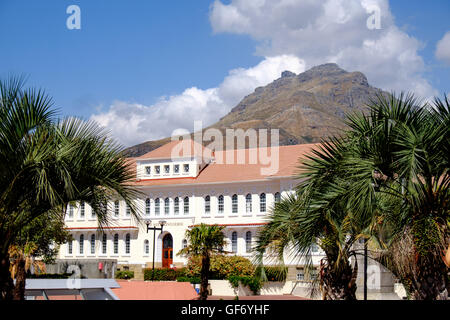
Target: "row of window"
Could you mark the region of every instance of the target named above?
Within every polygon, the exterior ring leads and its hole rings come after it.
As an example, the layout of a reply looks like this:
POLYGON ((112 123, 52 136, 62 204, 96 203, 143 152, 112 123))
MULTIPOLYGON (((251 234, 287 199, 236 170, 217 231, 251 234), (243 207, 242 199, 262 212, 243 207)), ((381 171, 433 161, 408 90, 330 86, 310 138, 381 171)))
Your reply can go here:
MULTIPOLYGON (((181 214, 188 215, 190 210, 189 205, 189 197, 175 197, 173 203, 173 213, 177 215, 181 214)), ((160 215, 163 209, 165 215, 169 215, 171 207, 170 198, 167 197, 163 199, 157 198, 154 201, 154 215, 160 215)), ((225 210, 225 203, 223 194, 217 197, 217 205, 216 212, 219 214, 223 214, 225 210)), ((247 194, 245 198, 245 207, 246 213, 253 213, 253 203, 251 194, 247 194)), ((266 212, 267 208, 266 203, 266 194, 262 192, 259 196, 259 212, 266 212)), ((231 211, 233 214, 237 214, 239 205, 238 200, 238 195, 234 194, 231 198, 231 211)), ((211 197, 208 195, 204 197, 204 214, 211 214, 211 197)), ((119 200, 114 201, 113 214, 116 218, 120 216, 120 204, 119 200)), ((151 205, 151 199, 147 198, 145 201, 145 215, 150 215, 152 210, 151 205)), ((84 202, 82 202, 80 206, 80 218, 83 219, 86 211, 84 202)), ((74 216, 74 207, 69 205, 68 216, 71 220, 74 216)), ((125 217, 131 217, 131 207, 126 203, 125 217)), ((280 193, 278 192, 274 194, 275 202, 279 202, 281 198, 280 193)), ((92 209, 92 218, 95 218, 95 211, 92 209)))
MULTIPOLYGON (((176 164, 172 165, 164 165, 163 168, 163 173, 166 174, 171 174, 171 173, 175 174, 179 174, 180 172, 180 166, 179 164, 176 164)), ((160 175, 161 173, 161 167, 160 165, 156 165, 154 166, 145 166, 145 173, 147 176, 154 175, 160 175)), ((183 164, 183 172, 184 174, 188 174, 190 169, 190 165, 188 164, 183 164)))
MULTIPOLYGON (((181 199, 180 201, 180 197, 176 197, 175 199, 174 197, 174 214, 177 215, 181 213, 185 214, 185 215, 189 214, 189 197, 184 197, 182 206, 181 204, 180 206, 181 199)), ((156 198, 154 202, 154 214, 156 215, 160 215, 161 211, 161 204, 162 200, 159 199, 161 198, 156 198)), ((170 198, 166 198, 163 200, 164 204, 164 214, 168 215, 170 212, 170 198)), ((145 202, 145 213, 146 215, 150 215, 151 211, 151 201, 148 197, 145 202)))
MULTIPOLYGON (((124 253, 128 255, 131 249, 131 237, 128 232, 125 236, 125 244, 124 253)), ((96 235, 92 234, 89 240, 90 242, 90 254, 96 254, 96 235)), ((113 254, 119 254, 119 235, 115 234, 113 237, 113 254)), ((101 241, 101 254, 107 254, 107 235, 103 234, 101 241)), ((84 244, 85 238, 82 233, 79 237, 79 244, 78 252, 80 255, 84 255, 84 244)), ((68 255, 73 255, 73 241, 69 241, 67 244, 68 245, 67 250, 68 255)))
MULTIPOLYGON (((252 250, 252 233, 251 231, 247 231, 245 234, 245 245, 246 243, 245 249, 245 253, 250 253, 252 250)), ((237 252, 238 254, 238 233, 235 231, 233 231, 231 237, 231 251, 236 254, 237 252)))
MULTIPOLYGON (((181 199, 178 197, 174 197, 174 214, 176 215, 180 214, 182 209, 184 214, 189 214, 189 197, 185 197, 183 200, 183 206, 180 205, 181 199)), ((267 209, 266 204, 266 193, 259 194, 259 212, 266 212, 267 209)), ((219 195, 217 198, 217 213, 223 214, 225 210, 225 204, 223 195, 219 195)), ((208 195, 204 197, 204 214, 211 214, 211 197, 208 195)), ((234 194, 231 198, 232 200, 231 207, 231 211, 234 215, 238 213, 238 195, 234 194)), ((246 213, 250 213, 253 212, 252 203, 253 203, 251 194, 246 194, 246 213)), ((160 198, 156 198, 154 205, 154 214, 158 216, 161 212, 161 202, 160 198)), ((165 197, 164 202, 164 214, 170 214, 170 199, 165 197)), ((146 200, 145 213, 146 215, 150 215, 151 211, 151 201, 148 197, 146 200)), ((279 202, 281 197, 279 192, 274 194, 275 202, 279 202)))
MULTIPOLYGON (((250 253, 252 249, 252 232, 248 230, 245 234, 245 253, 250 253)), ((238 234, 235 230, 231 235, 231 250, 234 254, 238 252, 238 234)), ((125 244, 124 253, 129 256, 131 247, 131 237, 128 232, 125 236, 125 244)), ((96 235, 92 234, 89 239, 90 247, 90 254, 96 254, 96 235)), ((106 255, 107 253, 107 235, 103 234, 101 238, 101 254, 106 255)), ((113 237, 113 254, 119 254, 119 235, 115 234, 113 237)), ((84 255, 84 245, 85 237, 83 233, 79 237, 79 243, 78 254, 84 255)), ((68 255, 73 255, 73 241, 70 241, 66 244, 68 245, 67 250, 68 255)), ((146 238, 144 241, 144 254, 149 255, 149 242, 146 238)), ((186 239, 183 239, 182 243, 182 247, 184 248, 188 245, 186 239)))

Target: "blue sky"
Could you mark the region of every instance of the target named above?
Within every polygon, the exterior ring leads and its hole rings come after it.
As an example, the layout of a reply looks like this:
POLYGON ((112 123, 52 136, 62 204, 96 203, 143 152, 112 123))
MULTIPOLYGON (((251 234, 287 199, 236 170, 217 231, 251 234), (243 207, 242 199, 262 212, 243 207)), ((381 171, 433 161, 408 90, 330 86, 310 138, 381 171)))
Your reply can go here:
MULTIPOLYGON (((301 49, 293 47, 291 39, 281 39, 279 34, 267 29, 263 32, 247 26, 239 30, 239 22, 232 21, 230 16, 223 20, 213 17, 212 12, 218 12, 222 18, 234 9, 256 26, 264 16, 251 16, 238 0, 217 2, 204 0, 187 1, 183 0, 158 1, 138 0, 42 0, 38 1, 12 0, 0 0, 0 37, 2 41, 0 53, 0 77, 16 74, 28 75, 28 85, 44 88, 53 98, 62 115, 74 115, 88 119, 95 115, 115 113, 101 123, 111 129, 117 137, 122 133, 113 129, 121 113, 146 112, 154 107, 170 109, 177 97, 185 103, 185 89, 198 88, 199 92, 188 94, 189 98, 217 100, 207 89, 222 90, 218 98, 224 101, 219 107, 207 101, 203 113, 217 113, 217 117, 224 114, 249 91, 235 92, 229 84, 243 73, 247 79, 263 67, 263 63, 271 56, 292 55, 299 59, 281 63, 277 60, 277 68, 293 65, 294 71, 303 71, 302 66, 309 67, 315 63, 314 59, 305 57, 301 49), (81 30, 67 30, 66 25, 66 8, 74 3, 81 8, 81 30), (287 46, 282 43, 286 40, 291 41, 287 46)), ((403 32, 402 36, 414 38, 420 45, 405 40, 405 46, 415 55, 411 61, 423 60, 423 66, 418 62, 411 71, 404 70, 406 80, 410 76, 415 77, 420 88, 426 87, 423 92, 436 92, 440 94, 449 91, 450 67, 435 57, 436 44, 450 28, 448 18, 450 2, 445 0, 423 1, 394 0, 389 2, 390 13, 394 19, 391 24, 403 32)), ((155 133, 136 137, 136 132, 128 132, 128 138, 120 141, 127 145, 168 135, 166 131, 156 128, 155 133)), ((397 89, 404 80, 384 80, 381 75, 367 67, 369 82, 397 89)), ((342 58, 342 67, 359 69, 365 63, 355 64, 342 58)), ((269 77, 250 82, 248 91, 255 84, 262 85, 273 80, 269 77)), ((338 56, 338 52, 326 52, 318 61, 325 62, 331 56, 338 56)), ((143 129, 152 120, 150 114, 143 123, 137 121, 136 126, 143 129)), ((163 126, 183 127, 181 122, 168 123, 163 126)), ((276 78, 280 70, 275 68, 272 78, 276 78)), ((361 39, 356 38, 348 42, 353 44, 361 39)), ((182 113, 188 113, 190 109, 180 109, 182 113)), ((211 122, 216 118, 210 117, 204 121, 211 122)), ((367 36, 362 33, 361 41, 367 36)), ((267 19, 273 18, 269 12, 267 19)))
POLYGON ((78 1, 44 0, 40 1, 2 0, 0 4, 0 34, 4 44, 0 54, 0 73, 2 77, 9 74, 25 74, 29 76, 28 84, 44 87, 64 114, 89 117, 95 107, 106 105, 116 99, 150 104, 161 96, 175 94, 191 86, 206 88, 216 85, 222 81, 228 70, 238 67, 247 67, 255 64, 262 59, 253 55, 254 45, 248 37, 225 35, 213 36, 209 22, 208 15, 210 1, 150 1, 98 0, 78 1), (78 4, 81 10, 81 30, 67 30, 66 25, 66 8, 72 4, 78 4))

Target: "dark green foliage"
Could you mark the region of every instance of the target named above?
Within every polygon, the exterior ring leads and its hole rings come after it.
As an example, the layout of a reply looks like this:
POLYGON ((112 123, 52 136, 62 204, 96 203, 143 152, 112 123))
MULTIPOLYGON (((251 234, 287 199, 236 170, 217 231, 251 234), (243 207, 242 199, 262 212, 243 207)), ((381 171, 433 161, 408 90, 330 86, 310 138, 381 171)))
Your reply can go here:
POLYGON ((151 268, 147 268, 145 269, 144 270, 144 280, 165 281, 175 281, 178 279, 177 278, 186 276, 186 269, 184 268, 175 269, 165 268, 155 268, 154 270, 154 274, 151 268))
POLYGON ((238 288, 240 282, 243 286, 247 286, 255 295, 257 295, 262 287, 263 283, 259 277, 245 276, 237 276, 233 275, 228 278, 228 280, 233 288, 238 288))
POLYGON ((129 270, 120 270, 122 271, 117 271, 115 274, 115 278, 118 279, 126 279, 126 280, 134 278, 134 272, 129 270))
POLYGON ((199 277, 195 277, 179 276, 181 277, 177 277, 176 280, 178 282, 190 282, 192 284, 200 284, 201 280, 201 278, 199 277))

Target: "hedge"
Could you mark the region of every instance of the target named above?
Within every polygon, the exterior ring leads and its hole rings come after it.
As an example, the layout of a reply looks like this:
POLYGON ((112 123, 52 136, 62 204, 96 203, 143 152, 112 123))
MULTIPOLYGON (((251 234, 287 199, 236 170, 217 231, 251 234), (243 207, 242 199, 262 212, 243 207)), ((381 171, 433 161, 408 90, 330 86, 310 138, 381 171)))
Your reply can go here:
POLYGON ((178 282, 190 282, 192 284, 199 284, 201 282, 201 278, 199 277, 193 277, 181 276, 183 277, 179 277, 175 280, 178 282))
POLYGON ((126 270, 116 271, 115 278, 118 279, 130 279, 134 278, 134 272, 132 271, 126 270))
POLYGON ((173 269, 169 268, 155 268, 154 271, 154 279, 152 279, 152 276, 153 272, 151 268, 148 268, 144 269, 144 280, 168 281, 175 281, 178 279, 177 278, 186 276, 186 268, 173 269))

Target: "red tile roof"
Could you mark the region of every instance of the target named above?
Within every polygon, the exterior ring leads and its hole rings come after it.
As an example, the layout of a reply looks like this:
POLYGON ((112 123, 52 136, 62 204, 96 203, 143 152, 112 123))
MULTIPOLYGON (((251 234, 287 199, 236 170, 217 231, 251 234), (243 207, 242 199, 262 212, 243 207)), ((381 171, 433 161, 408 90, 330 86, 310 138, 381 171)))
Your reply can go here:
MULTIPOLYGON (((177 178, 155 179, 144 179, 136 180, 132 185, 141 186, 159 186, 170 185, 199 184, 244 181, 268 180, 272 178, 294 176, 298 171, 299 159, 303 158, 319 145, 317 144, 304 144, 300 145, 283 146, 271 148, 246 149, 223 151, 215 151, 215 161, 206 166, 195 179, 191 177, 177 178), (267 155, 268 159, 273 152, 278 152, 278 168, 273 172, 268 175, 263 175, 262 170, 270 168, 270 164, 267 164, 259 157, 267 155), (236 159, 239 153, 244 155, 244 163, 237 163, 236 159), (256 163, 252 163, 249 158, 254 151, 257 155, 256 163), (234 156, 234 163, 227 163, 227 157, 234 156)), ((160 156, 170 154, 169 150, 175 146, 178 141, 173 141, 161 147, 161 152, 156 152, 158 149, 138 158, 129 158, 132 170, 136 171, 136 160, 148 159, 152 156, 160 156)), ((276 154, 274 156, 276 160, 276 154)))

